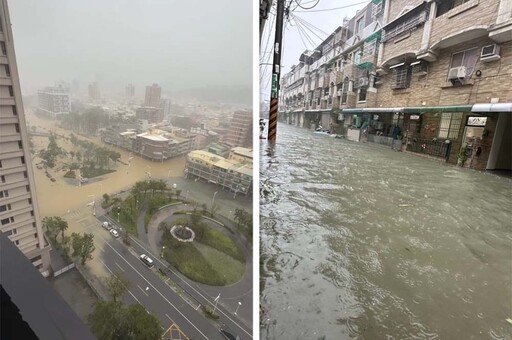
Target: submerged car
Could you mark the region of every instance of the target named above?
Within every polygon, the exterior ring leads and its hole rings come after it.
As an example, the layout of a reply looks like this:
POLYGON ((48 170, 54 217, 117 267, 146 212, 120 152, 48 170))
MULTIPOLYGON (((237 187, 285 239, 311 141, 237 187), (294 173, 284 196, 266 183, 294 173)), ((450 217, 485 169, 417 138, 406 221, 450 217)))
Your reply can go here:
POLYGON ((111 229, 110 232, 115 238, 119 237, 119 234, 117 230, 113 229, 111 229))
POLYGON ((153 267, 154 263, 152 259, 148 256, 144 254, 143 253, 140 257, 141 261, 149 267, 153 267))

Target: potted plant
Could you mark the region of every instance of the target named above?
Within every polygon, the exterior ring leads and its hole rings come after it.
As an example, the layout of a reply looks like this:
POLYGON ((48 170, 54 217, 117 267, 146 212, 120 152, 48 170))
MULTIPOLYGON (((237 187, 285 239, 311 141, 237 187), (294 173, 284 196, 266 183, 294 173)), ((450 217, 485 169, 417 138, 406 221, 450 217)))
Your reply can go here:
POLYGON ((462 147, 458 155, 457 165, 461 167, 464 166, 465 161, 467 160, 467 156, 466 152, 467 150, 467 146, 463 146, 465 147, 462 147))

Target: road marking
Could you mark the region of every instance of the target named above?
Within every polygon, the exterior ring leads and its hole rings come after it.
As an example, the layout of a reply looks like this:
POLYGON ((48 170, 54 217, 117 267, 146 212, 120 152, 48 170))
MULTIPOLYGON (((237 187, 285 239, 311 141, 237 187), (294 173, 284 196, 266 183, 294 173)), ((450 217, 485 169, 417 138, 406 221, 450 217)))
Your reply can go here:
POLYGON ((115 249, 101 236, 100 235, 101 240, 102 238, 106 244, 120 257, 145 281, 170 305, 186 320, 206 339, 210 339, 200 330, 173 304, 159 291, 137 270, 125 259, 123 258, 119 252, 115 249))
MULTIPOLYGON (((171 272, 183 282, 205 300, 212 306, 214 306, 214 303, 213 303, 206 297, 192 286, 178 274, 172 270, 170 269, 168 270, 171 272)), ((253 338, 252 334, 250 333, 239 324, 232 319, 229 315, 225 313, 217 307, 217 311, 224 315, 227 318, 236 325, 243 331, 251 338, 253 338)), ((151 254, 152 253, 134 238, 130 236, 130 240, 134 241, 136 243, 149 254, 151 254)), ((160 262, 163 266, 167 268, 163 262, 157 257, 153 257, 156 258, 154 259, 160 262)))
POLYGON ((148 293, 145 293, 147 292, 138 285, 136 286, 147 296, 149 296, 148 293))
POLYGON ((174 319, 173 321, 172 318, 167 314, 165 314, 165 315, 170 321, 174 323, 174 319))
POLYGON ((116 262, 115 263, 120 270, 123 271, 125 270, 116 262))
POLYGON ((200 304, 194 309, 198 310, 200 308, 201 304, 200 304))
MULTIPOLYGON (((128 292, 137 302, 138 303, 142 305, 138 299, 133 295, 131 291, 127 289, 128 292)), ((102 262, 102 264, 106 267, 108 271, 110 271, 111 274, 113 274, 113 272, 100 258, 100 262, 102 262)))

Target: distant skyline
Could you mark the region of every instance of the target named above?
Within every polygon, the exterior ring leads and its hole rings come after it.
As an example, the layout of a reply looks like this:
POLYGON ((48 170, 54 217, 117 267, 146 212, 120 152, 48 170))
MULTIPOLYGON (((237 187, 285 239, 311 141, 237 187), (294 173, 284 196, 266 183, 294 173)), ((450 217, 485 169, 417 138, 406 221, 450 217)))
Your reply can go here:
POLYGON ((31 92, 45 86, 53 86, 56 81, 68 81, 71 85, 73 79, 79 79, 81 92, 86 92, 88 84, 98 80, 102 93, 123 94, 126 84, 135 84, 137 96, 144 93, 145 86, 157 83, 162 86, 163 93, 201 87, 234 85, 248 87, 252 86, 252 3, 248 1, 234 1, 224 0, 208 2, 198 0, 180 1, 158 0, 111 0, 107 1, 95 0, 81 1, 59 0, 49 1, 26 0, 22 1, 9 1, 14 39, 22 89, 31 92), (228 8, 230 15, 225 15, 228 8))
MULTIPOLYGON (((296 2, 293 2, 290 8, 291 10, 290 20, 287 20, 283 32, 283 54, 281 63, 282 67, 282 74, 289 72, 291 66, 297 64, 300 56, 306 49, 314 49, 333 32, 338 27, 343 25, 343 20, 346 16, 349 19, 356 15, 357 11, 362 9, 371 1, 351 0, 340 1, 338 0, 320 0, 316 6, 308 10, 298 7, 296 2), (301 23, 300 21, 292 17, 296 16, 301 19, 306 21, 309 25, 301 23), (320 30, 317 30, 310 26, 314 26, 320 30)), ((270 15, 265 28, 261 43, 260 64, 272 63, 273 52, 272 45, 274 41, 274 37, 275 15, 270 15)), ((271 66, 263 64, 260 68, 260 95, 261 101, 269 101, 270 89, 271 66)), ((302 1, 298 2, 305 8, 315 5, 316 0, 302 1)), ((272 12, 275 13, 275 0, 274 3, 274 8, 272 12)))

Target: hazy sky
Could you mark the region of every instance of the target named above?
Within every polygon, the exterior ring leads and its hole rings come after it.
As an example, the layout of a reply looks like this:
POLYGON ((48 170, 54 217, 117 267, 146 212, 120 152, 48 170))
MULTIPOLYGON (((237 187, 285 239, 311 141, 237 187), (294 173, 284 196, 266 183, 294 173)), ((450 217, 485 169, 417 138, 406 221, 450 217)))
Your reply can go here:
MULTIPOLYGON (((325 32, 326 34, 320 32, 312 28, 308 30, 305 24, 297 23, 291 14, 283 32, 283 53, 282 60, 283 74, 289 71, 291 66, 298 63, 300 54, 307 49, 314 49, 338 27, 342 25, 344 17, 352 18, 355 15, 357 10, 364 8, 370 1, 352 0, 320 0, 316 6, 310 10, 306 10, 296 7, 296 2, 294 1, 291 6, 292 14, 325 32), (311 43, 303 33, 299 33, 298 25, 304 30, 312 41, 311 43), (332 9, 346 6, 350 7, 338 9, 332 9)), ((273 52, 272 45, 274 41, 274 31, 269 32, 270 25, 273 24, 275 15, 269 18, 262 38, 260 63, 272 63, 273 52), (269 36, 271 41, 267 44, 269 36), (262 53, 267 50, 266 54, 262 53)), ((260 92, 261 100, 268 101, 270 95, 269 91, 270 87, 270 66, 263 65, 260 69, 260 92)), ((316 0, 299 0, 302 7, 310 7, 316 4, 316 0)))
POLYGON ((163 91, 218 85, 237 85, 252 86, 252 0, 84 0, 10 0, 9 4, 19 71, 22 85, 25 90, 33 90, 46 85, 54 85, 54 81, 79 79, 82 92, 91 81, 99 80, 102 87, 122 92, 127 83, 135 83, 137 95, 141 94, 142 86, 158 83, 163 86, 163 91))

